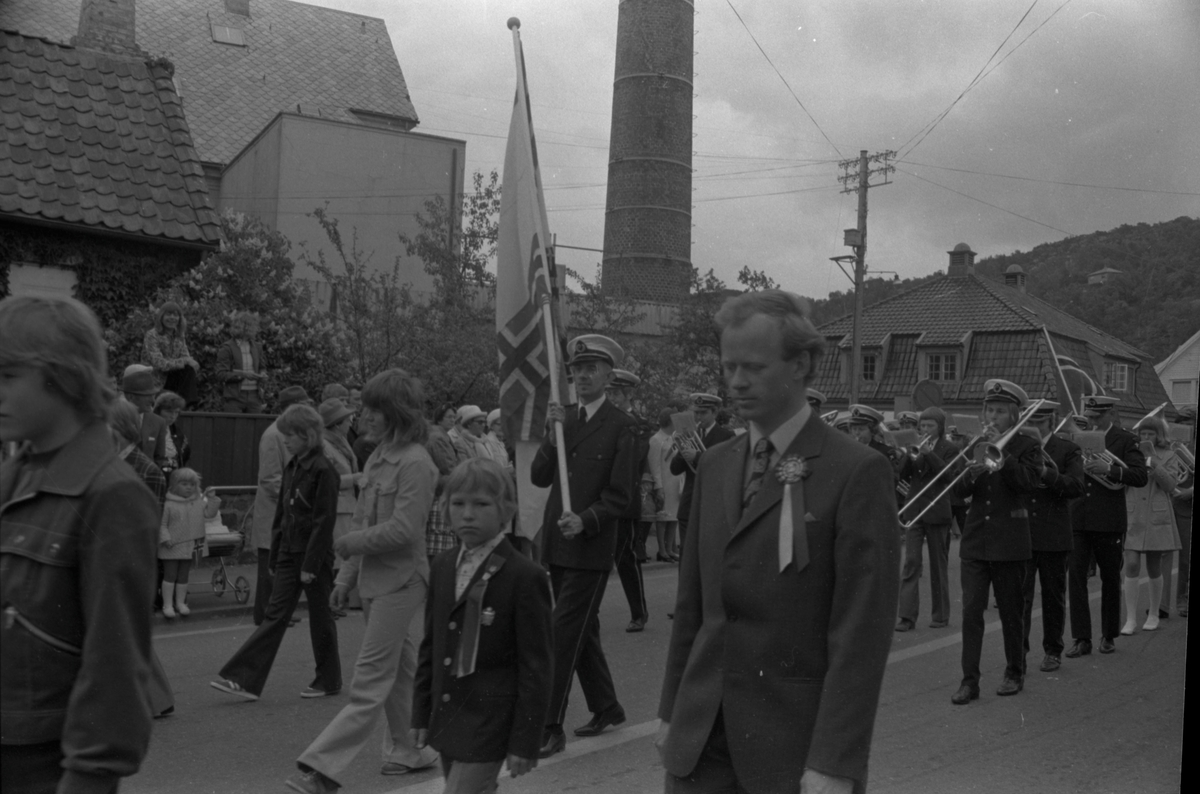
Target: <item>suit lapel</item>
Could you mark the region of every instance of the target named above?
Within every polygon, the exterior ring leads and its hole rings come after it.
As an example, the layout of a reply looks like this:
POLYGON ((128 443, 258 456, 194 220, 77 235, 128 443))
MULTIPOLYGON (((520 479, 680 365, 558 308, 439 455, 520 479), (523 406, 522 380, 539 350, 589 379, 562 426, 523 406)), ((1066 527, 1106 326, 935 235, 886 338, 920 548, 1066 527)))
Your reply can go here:
POLYGON ((730 528, 730 535, 737 526, 741 512, 742 486, 745 475, 745 468, 749 444, 749 433, 744 433, 736 438, 734 442, 716 453, 727 456, 725 461, 718 463, 717 470, 727 472, 721 487, 726 514, 726 526, 730 528))
POLYGON ((567 450, 572 451, 583 441, 598 431, 609 417, 611 411, 615 410, 606 399, 593 417, 589 417, 586 423, 579 423, 578 412, 579 406, 575 405, 575 430, 571 439, 567 441, 567 450))
MULTIPOLYGON (((735 537, 779 502, 782 498, 783 486, 776 475, 773 466, 764 476, 763 484, 754 499, 737 522, 731 537, 735 537)), ((813 413, 780 459, 794 454, 810 462, 819 457, 823 447, 825 433, 829 432, 828 426, 813 413)), ((741 493, 741 478, 738 478, 738 500, 741 493)))
MULTIPOLYGON (((509 554, 513 549, 506 539, 501 541, 478 567, 460 596, 456 599, 451 611, 452 612, 460 608, 466 601, 468 595, 482 577, 486 574, 491 577, 503 567, 509 554)), ((451 594, 457 582, 457 563, 451 570, 451 594)))

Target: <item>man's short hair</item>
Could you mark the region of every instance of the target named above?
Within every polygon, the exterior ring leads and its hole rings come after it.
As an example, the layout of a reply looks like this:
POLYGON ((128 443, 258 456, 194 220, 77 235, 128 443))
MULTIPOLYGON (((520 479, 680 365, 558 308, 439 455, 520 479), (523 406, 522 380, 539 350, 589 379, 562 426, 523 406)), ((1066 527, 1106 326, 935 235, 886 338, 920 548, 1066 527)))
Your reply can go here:
POLYGON ((171 391, 163 391, 155 398, 154 407, 154 411, 157 415, 166 410, 170 410, 181 411, 186 405, 186 401, 179 395, 171 391))
POLYGON ((422 383, 397 367, 377 374, 368 381, 363 390, 362 401, 365 407, 382 413, 387 427, 385 435, 381 442, 390 442, 400 445, 411 443, 424 444, 428 437, 428 426, 423 416, 424 394, 422 383))
POLYGON ((43 372, 48 388, 56 393, 81 416, 92 419, 104 419, 115 392, 108 380, 106 355, 100 324, 90 309, 73 298, 20 296, 6 298, 0 302, 0 366, 23 365, 36 367, 43 372))
POLYGON ((502 522, 506 523, 515 515, 517 507, 516 489, 513 476, 499 464, 491 459, 479 457, 460 462, 448 476, 443 489, 442 509, 449 525, 449 501, 455 492, 483 492, 495 500, 500 509, 502 522))
POLYGON ((777 321, 780 329, 784 358, 791 360, 806 352, 810 354, 811 362, 809 379, 815 374, 816 366, 826 347, 825 339, 817 332, 810 319, 810 306, 806 299, 794 293, 781 290, 763 290, 744 293, 727 299, 714 318, 721 332, 728 328, 741 326, 755 315, 763 314, 777 321))
POLYGON ((112 401, 109 406, 107 421, 111 430, 127 443, 138 443, 140 439, 140 414, 136 406, 121 397, 112 401))

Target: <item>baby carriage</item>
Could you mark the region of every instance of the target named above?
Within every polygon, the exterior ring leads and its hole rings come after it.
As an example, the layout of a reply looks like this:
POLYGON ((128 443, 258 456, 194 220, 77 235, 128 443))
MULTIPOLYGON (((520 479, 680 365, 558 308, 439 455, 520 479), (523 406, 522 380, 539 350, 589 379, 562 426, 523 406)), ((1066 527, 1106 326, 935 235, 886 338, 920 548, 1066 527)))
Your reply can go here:
POLYGON ((220 513, 206 521, 204 542, 196 547, 197 564, 200 556, 218 558, 218 566, 213 569, 211 580, 212 593, 221 598, 232 583, 233 596, 237 604, 247 603, 250 596, 250 584, 244 576, 237 576, 231 584, 224 558, 238 555, 242 549, 245 537, 243 532, 232 532, 222 523, 220 513))

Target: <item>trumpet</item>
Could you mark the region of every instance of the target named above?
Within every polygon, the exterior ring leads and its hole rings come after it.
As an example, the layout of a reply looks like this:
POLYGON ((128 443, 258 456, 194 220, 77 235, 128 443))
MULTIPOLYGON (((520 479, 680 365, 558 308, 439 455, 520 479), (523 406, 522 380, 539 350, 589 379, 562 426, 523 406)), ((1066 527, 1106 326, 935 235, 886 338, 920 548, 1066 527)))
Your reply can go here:
POLYGON ((921 438, 917 444, 913 445, 909 445, 906 449, 910 458, 915 461, 919 458, 921 454, 932 451, 938 439, 936 434, 927 434, 921 438))

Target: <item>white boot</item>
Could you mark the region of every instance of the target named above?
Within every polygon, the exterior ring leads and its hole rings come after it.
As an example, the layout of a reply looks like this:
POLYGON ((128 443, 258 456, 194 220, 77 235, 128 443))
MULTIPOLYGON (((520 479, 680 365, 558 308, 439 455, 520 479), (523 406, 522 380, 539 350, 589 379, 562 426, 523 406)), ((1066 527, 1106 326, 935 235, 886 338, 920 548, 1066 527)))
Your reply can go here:
POLYGON ((1158 630, 1159 626, 1159 619, 1158 612, 1163 590, 1163 580, 1162 575, 1149 579, 1150 601, 1150 610, 1146 621, 1143 626, 1143 630, 1148 631, 1158 630))
POLYGON ((1126 621, 1119 634, 1126 635, 1132 635, 1136 629, 1136 618, 1139 596, 1139 578, 1126 576, 1123 581, 1124 598, 1126 609, 1126 621))
POLYGON ((179 615, 185 617, 190 615, 190 610, 186 604, 187 587, 187 583, 175 583, 175 607, 179 615))
POLYGON ((163 603, 162 610, 164 617, 171 619, 178 617, 174 608, 175 582, 169 582, 163 581, 162 588, 163 603))

